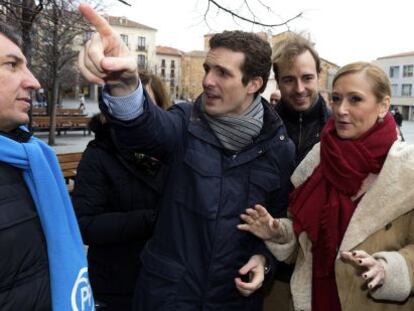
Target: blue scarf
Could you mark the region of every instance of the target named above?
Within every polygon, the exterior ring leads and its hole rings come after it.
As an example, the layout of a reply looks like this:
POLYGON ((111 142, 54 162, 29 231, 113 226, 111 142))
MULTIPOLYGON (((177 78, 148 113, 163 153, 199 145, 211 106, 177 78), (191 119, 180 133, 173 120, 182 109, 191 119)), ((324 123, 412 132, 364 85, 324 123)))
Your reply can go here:
POLYGON ((88 276, 87 263, 84 249, 76 218, 73 209, 55 153, 49 146, 33 136, 27 143, 21 143, 0 135, 0 161, 16 167, 23 170, 23 176, 36 206, 47 244, 52 302, 53 311, 79 311, 94 310, 94 302, 88 276))

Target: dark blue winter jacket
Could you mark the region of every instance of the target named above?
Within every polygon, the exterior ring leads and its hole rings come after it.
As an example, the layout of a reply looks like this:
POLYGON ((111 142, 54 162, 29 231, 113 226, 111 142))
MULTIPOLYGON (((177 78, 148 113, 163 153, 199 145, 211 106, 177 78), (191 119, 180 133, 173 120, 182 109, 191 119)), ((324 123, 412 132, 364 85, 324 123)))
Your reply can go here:
MULTIPOLYGON (((261 289, 246 299, 236 290, 234 279, 239 276, 238 271, 255 254, 264 254, 276 270, 275 261, 267 251, 262 241, 251 234, 237 230, 237 224, 241 223, 240 214, 256 203, 264 204, 274 216, 285 216, 288 203, 289 179, 295 163, 294 145, 287 137, 286 131, 279 116, 265 103, 264 124, 260 134, 253 144, 236 154, 225 150, 209 127, 200 110, 200 99, 194 105, 186 104, 176 105, 167 113, 146 100, 143 114, 131 121, 111 120, 119 143, 168 160, 171 171, 164 191, 158 220, 153 237, 148 243, 141 256, 143 266, 136 291, 135 309, 140 311, 173 310, 187 311, 192 310, 261 310, 262 298, 261 289)), ((105 105, 101 104, 101 110, 106 110, 105 105)))

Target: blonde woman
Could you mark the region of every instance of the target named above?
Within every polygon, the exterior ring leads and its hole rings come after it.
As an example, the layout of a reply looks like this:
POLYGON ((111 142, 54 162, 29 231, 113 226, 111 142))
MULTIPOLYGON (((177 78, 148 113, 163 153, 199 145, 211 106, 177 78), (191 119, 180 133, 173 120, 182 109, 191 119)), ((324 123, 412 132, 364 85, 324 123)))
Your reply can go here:
POLYGON ((333 82, 332 105, 333 117, 327 124, 322 132, 320 144, 316 145, 294 172, 291 179, 295 189, 291 195, 288 219, 273 219, 263 206, 257 205, 241 216, 246 223, 239 225, 239 229, 251 232, 265 240, 269 249, 281 261, 296 262, 294 273, 291 280, 291 289, 295 310, 324 310, 329 311, 346 310, 414 310, 413 288, 414 284, 414 190, 411 186, 414 174, 414 147, 397 140, 396 124, 388 111, 390 104, 390 87, 388 79, 381 69, 369 63, 360 62, 344 66, 337 73, 333 82))

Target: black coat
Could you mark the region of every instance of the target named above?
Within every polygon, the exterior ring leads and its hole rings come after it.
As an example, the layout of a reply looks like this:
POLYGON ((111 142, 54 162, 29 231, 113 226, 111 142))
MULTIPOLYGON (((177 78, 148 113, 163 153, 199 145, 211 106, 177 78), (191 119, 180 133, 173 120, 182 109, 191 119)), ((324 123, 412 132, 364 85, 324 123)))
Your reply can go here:
POLYGON ((402 114, 398 111, 396 112, 395 112, 394 116, 393 116, 396 123, 400 128, 402 126, 403 118, 402 114))
POLYGON ((327 107, 325 102, 321 96, 319 96, 317 101, 309 110, 302 112, 298 112, 291 108, 289 104, 281 100, 276 107, 277 112, 283 121, 286 127, 289 136, 293 141, 296 147, 296 165, 298 165, 305 157, 315 144, 320 141, 320 133, 322 130, 331 114, 327 107))
POLYGON ((201 111, 199 99, 194 105, 182 104, 174 105, 168 113, 147 101, 144 106, 144 114, 128 122, 112 121, 118 140, 124 144, 168 157, 171 171, 167 182, 158 220, 154 234, 142 253, 143 268, 140 275, 135 308, 140 311, 173 310, 187 311, 198 310, 255 311, 261 309, 263 296, 261 289, 248 297, 243 297, 235 287, 234 278, 239 276, 238 270, 255 254, 263 254, 276 270, 276 265, 262 240, 249 233, 238 230, 237 225, 241 223, 240 214, 256 203, 264 204, 274 216, 285 216, 287 207, 290 184, 289 179, 294 165, 294 145, 287 137, 285 128, 276 113, 268 106, 264 105, 264 123, 261 133, 253 143, 237 154, 225 150, 209 127, 201 111))
MULTIPOLYGON (((39 311, 51 311, 51 300, 48 258, 45 239, 35 206, 30 193, 23 178, 21 170, 0 161, 0 311, 20 311, 24 310, 39 311)), ((22 135, 8 135, 0 133, 18 141, 24 141, 29 138, 19 131, 22 135)))
POLYGON ((158 162, 142 155, 122 151, 113 143, 108 127, 101 124, 94 117, 92 126, 92 130, 96 133, 96 139, 90 142, 84 153, 78 169, 72 200, 78 219, 80 228, 84 241, 89 247, 88 252, 89 274, 91 283, 96 300, 108 305, 107 310, 128 310, 130 307, 121 307, 120 302, 124 306, 129 305, 141 264, 139 258, 140 252, 152 233, 157 214, 157 201, 160 196, 165 168, 158 162))

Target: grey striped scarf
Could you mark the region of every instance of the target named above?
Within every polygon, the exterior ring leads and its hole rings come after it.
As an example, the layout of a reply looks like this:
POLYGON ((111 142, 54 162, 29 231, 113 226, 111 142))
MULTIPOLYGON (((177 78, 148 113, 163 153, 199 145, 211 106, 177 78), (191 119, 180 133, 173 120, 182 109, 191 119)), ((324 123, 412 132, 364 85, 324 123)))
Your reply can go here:
POLYGON ((202 109, 211 129, 213 130, 216 136, 224 147, 229 150, 235 151, 239 151, 253 142, 253 141, 260 133, 263 123, 263 115, 264 109, 262 104, 260 95, 257 96, 247 110, 241 116, 211 116, 206 113, 204 109, 204 94, 202 100, 202 109))

